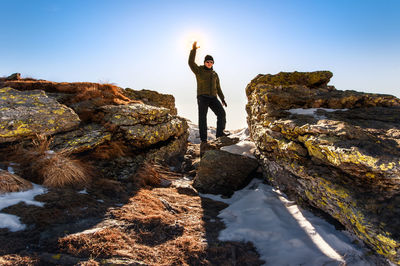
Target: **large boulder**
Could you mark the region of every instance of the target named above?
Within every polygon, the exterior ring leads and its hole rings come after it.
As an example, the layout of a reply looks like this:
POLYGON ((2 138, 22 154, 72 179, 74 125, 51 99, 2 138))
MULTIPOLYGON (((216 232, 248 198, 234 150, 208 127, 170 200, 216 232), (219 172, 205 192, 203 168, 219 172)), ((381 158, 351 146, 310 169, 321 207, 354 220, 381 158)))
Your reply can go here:
POLYGON ((144 104, 135 103, 135 104, 112 106, 105 106, 100 109, 104 112, 104 122, 113 127, 116 127, 120 129, 126 139, 135 147, 142 149, 153 145, 182 135, 187 132, 188 126, 186 120, 175 116, 171 116, 168 109, 160 107, 155 107, 144 104))
POLYGON ((168 109, 171 111, 169 111, 171 115, 177 115, 177 110, 175 106, 175 99, 173 95, 166 94, 162 94, 155 91, 142 89, 144 90, 135 90, 128 88, 124 89, 124 93, 128 98, 136 100, 139 100, 148 105, 159 107, 163 107, 168 109))
POLYGON ((332 73, 323 71, 310 73, 281 73, 277 75, 258 75, 246 88, 248 103, 246 107, 248 115, 248 123, 251 135, 257 147, 257 155, 270 182, 298 200, 305 201, 331 215, 376 251, 396 263, 400 263, 400 222, 397 218, 400 213, 400 100, 393 96, 349 91, 340 91, 327 84, 332 73), (297 80, 298 82, 289 82, 285 80, 297 80), (283 75, 287 79, 279 79, 283 75))
POLYGON ((249 182, 251 178, 250 174, 256 170, 258 166, 258 162, 254 159, 248 157, 219 150, 210 150, 205 153, 200 162, 197 175, 194 180, 193 186, 199 191, 203 193, 220 194, 229 196, 239 189, 244 187, 249 182))
POLYGON ((0 88, 0 108, 1 112, 0 121, 0 143, 16 141, 36 134, 51 135, 58 132, 68 131, 78 127, 80 120, 77 114, 70 108, 57 102, 57 101, 47 96, 44 91, 37 90, 29 91, 20 91, 10 88, 0 88))

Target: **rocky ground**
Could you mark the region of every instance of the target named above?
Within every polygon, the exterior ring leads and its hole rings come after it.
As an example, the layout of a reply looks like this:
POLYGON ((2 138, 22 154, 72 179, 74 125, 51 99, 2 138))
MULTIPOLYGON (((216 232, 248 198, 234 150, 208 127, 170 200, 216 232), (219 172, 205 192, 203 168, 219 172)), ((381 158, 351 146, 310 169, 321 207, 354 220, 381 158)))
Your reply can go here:
POLYGON ((174 172, 171 167, 158 165, 144 171, 165 181, 157 186, 144 185, 139 189, 127 186, 120 181, 102 180, 83 191, 74 189, 49 189, 47 193, 37 196, 35 200, 46 203, 44 208, 23 203, 6 208, 3 212, 18 215, 27 226, 26 230, 14 232, 0 228, 0 265, 7 265, 259 265, 263 264, 251 243, 223 242, 217 239, 219 231, 223 229, 224 225, 217 216, 220 210, 228 206, 224 203, 201 197, 192 186, 192 179, 199 160, 199 144, 189 144, 185 158, 181 168, 174 172))

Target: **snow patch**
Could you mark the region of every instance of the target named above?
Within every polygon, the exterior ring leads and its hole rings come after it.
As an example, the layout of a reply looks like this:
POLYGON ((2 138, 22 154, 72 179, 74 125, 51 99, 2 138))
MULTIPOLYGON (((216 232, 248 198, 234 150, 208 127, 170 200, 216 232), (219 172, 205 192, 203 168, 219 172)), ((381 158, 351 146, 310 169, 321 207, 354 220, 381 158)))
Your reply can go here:
POLYGON ((86 190, 86 188, 78 192, 80 194, 88 194, 88 192, 86 190))
MULTIPOLYGON (((35 196, 46 193, 48 191, 43 187, 37 184, 33 184, 33 188, 27 191, 6 193, 7 194, 0 195, 0 211, 5 208, 19 203, 23 202, 28 205, 33 205, 43 207, 44 203, 33 200, 35 196)), ((25 229, 25 225, 21 224, 19 217, 12 215, 8 214, 0 213, 0 228, 7 228, 13 232, 25 229)))
POLYGON ((15 174, 14 168, 12 166, 8 166, 7 169, 7 171, 11 174, 15 174))
POLYGON ((220 196, 205 194, 200 195, 206 197, 226 203, 230 205, 218 214, 227 227, 220 232, 219 238, 222 241, 251 241, 259 252, 261 259, 266 261, 267 265, 340 265, 344 262, 348 265, 371 265, 363 256, 363 252, 360 247, 353 245, 350 238, 344 233, 335 229, 333 225, 307 211, 302 210, 293 202, 288 200, 283 194, 255 178, 247 187, 234 193, 231 198, 224 199, 220 196))

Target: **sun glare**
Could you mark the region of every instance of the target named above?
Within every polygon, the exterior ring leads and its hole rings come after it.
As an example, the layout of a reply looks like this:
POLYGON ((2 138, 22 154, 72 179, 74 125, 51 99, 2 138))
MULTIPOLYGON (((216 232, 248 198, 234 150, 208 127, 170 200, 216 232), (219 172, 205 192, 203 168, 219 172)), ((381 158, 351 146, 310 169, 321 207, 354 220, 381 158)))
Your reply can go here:
POLYGON ((188 50, 192 49, 192 46, 195 41, 197 42, 197 46, 201 48, 202 49, 207 48, 208 44, 207 46, 208 42, 206 37, 203 33, 194 31, 192 32, 186 33, 183 38, 183 42, 185 46, 185 49, 188 50))

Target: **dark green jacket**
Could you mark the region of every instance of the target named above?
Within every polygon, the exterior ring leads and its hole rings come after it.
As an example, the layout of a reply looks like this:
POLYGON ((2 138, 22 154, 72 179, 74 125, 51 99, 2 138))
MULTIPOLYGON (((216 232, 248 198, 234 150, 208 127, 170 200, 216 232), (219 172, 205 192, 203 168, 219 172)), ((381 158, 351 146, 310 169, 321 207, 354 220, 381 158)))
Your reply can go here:
POLYGON ((219 78, 216 72, 212 68, 210 69, 203 65, 199 66, 195 63, 196 50, 195 49, 190 52, 188 63, 191 69, 194 73, 196 77, 197 83, 197 95, 207 95, 216 96, 218 95, 221 100, 224 100, 224 96, 221 89, 220 84, 219 78))

